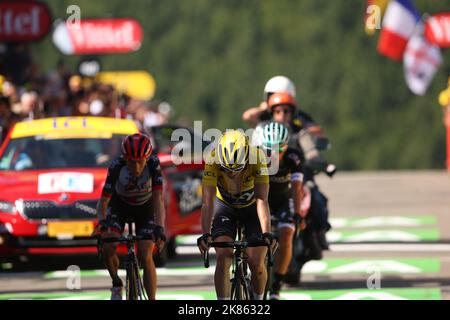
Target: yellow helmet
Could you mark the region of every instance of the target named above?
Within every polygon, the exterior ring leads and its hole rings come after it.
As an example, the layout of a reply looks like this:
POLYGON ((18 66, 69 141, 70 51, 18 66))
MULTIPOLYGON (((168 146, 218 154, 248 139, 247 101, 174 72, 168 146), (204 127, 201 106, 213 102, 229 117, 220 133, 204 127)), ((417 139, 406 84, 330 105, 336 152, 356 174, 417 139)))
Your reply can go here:
POLYGON ((217 148, 217 152, 221 166, 224 170, 233 172, 237 172, 242 171, 245 167, 248 161, 249 157, 249 139, 243 132, 235 130, 225 132, 219 140, 217 148))

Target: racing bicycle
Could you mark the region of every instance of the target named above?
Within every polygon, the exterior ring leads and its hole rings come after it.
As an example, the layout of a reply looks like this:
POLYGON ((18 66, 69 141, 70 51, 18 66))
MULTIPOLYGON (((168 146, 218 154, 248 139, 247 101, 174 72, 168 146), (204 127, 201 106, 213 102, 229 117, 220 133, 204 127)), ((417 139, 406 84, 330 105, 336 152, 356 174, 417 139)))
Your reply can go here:
MULTIPOLYGON (((241 227, 238 222, 238 239, 234 241, 230 241, 212 242, 207 245, 210 247, 231 248, 234 250, 233 257, 233 266, 231 284, 231 300, 253 300, 253 290, 251 290, 251 275, 248 269, 247 260, 247 255, 244 249, 251 247, 257 247, 266 246, 268 249, 267 261, 268 275, 270 275, 270 271, 273 264, 273 255, 270 244, 259 238, 243 240, 241 240, 241 227)), ((205 250, 203 258, 205 268, 209 268, 209 251, 205 250)), ((267 297, 267 288, 264 294, 264 301, 267 297)), ((270 283, 270 279, 268 279, 268 283, 270 283)))
POLYGON ((99 257, 101 258, 102 247, 103 243, 118 243, 126 245, 127 249, 127 254, 125 259, 126 279, 126 300, 148 300, 143 284, 142 278, 140 272, 140 266, 135 251, 135 242, 142 240, 152 240, 151 236, 140 236, 134 235, 132 221, 127 221, 128 229, 129 230, 128 234, 120 237, 98 238, 98 249, 99 257))

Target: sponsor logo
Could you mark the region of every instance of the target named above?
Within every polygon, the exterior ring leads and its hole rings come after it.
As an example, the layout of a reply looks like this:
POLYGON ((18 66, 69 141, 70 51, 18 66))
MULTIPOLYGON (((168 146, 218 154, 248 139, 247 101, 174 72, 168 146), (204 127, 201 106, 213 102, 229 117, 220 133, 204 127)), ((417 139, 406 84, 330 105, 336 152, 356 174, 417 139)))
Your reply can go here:
POLYGON ((47 5, 37 1, 2 1, 0 4, 0 41, 13 41, 17 42, 38 40, 45 36, 49 32, 51 25, 51 14, 47 5))

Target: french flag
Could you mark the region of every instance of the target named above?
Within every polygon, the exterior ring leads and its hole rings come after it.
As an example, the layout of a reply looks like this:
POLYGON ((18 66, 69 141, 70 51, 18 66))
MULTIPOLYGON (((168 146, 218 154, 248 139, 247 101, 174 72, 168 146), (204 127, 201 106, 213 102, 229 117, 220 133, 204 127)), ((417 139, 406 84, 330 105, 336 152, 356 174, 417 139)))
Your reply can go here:
POLYGON ((395 60, 402 60, 405 49, 409 39, 413 34, 420 19, 420 15, 419 14, 410 0, 396 0, 390 2, 386 10, 382 25, 382 29, 378 43, 377 49, 379 53, 395 60))

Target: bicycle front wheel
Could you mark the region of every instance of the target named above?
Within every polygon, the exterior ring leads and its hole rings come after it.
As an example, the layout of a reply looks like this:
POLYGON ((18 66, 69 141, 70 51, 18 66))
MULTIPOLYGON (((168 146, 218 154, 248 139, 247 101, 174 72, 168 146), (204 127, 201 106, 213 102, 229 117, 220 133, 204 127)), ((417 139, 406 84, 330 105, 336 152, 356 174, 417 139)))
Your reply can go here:
POLYGON ((241 284, 241 279, 237 278, 235 278, 232 280, 231 293, 231 300, 244 300, 243 297, 244 296, 242 282, 241 284))
POLYGON ((251 300, 252 298, 251 294, 249 290, 249 287, 245 278, 245 275, 243 271, 243 267, 241 263, 237 269, 235 275, 236 276, 232 279, 231 294, 231 300, 251 300))
POLYGON ((138 289, 138 285, 136 276, 135 271, 135 267, 133 261, 131 261, 127 264, 126 273, 126 296, 127 300, 138 300, 139 298, 138 289))

